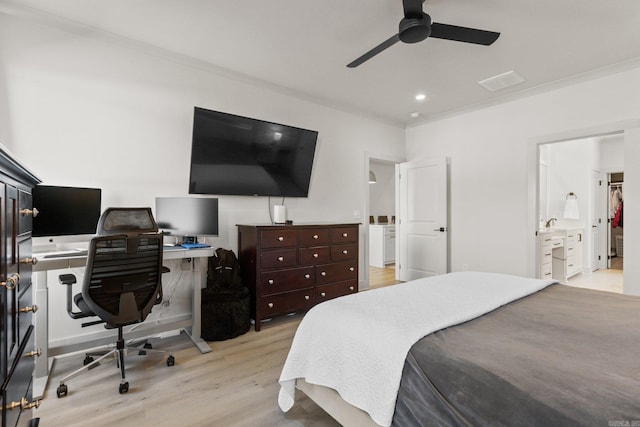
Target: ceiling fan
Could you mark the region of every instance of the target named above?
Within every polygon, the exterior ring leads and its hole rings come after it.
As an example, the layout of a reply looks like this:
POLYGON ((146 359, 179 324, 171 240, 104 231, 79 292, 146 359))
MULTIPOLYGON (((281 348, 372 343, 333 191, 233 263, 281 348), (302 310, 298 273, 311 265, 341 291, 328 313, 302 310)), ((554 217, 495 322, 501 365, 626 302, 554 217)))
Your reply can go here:
POLYGON ((399 25, 399 32, 347 65, 350 68, 355 68, 393 45, 399 41, 406 43, 416 43, 430 37, 483 45, 491 45, 499 37, 500 33, 489 31, 446 24, 432 23, 430 16, 423 12, 422 4, 423 0, 403 0, 404 16, 399 25))

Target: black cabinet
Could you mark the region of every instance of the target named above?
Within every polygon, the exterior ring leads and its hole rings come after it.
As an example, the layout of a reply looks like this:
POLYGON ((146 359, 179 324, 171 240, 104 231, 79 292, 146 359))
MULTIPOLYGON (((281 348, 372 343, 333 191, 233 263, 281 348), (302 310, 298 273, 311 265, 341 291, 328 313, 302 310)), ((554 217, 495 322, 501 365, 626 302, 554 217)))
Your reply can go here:
POLYGON ((33 260, 32 255, 31 234, 33 211, 31 194, 32 188, 40 181, 0 147, 0 373, 2 380, 0 390, 2 426, 21 426, 34 425, 31 409, 38 404, 32 400, 32 377, 35 364, 34 359, 40 353, 34 348, 33 317, 37 309, 32 300, 32 290, 31 281, 33 260))

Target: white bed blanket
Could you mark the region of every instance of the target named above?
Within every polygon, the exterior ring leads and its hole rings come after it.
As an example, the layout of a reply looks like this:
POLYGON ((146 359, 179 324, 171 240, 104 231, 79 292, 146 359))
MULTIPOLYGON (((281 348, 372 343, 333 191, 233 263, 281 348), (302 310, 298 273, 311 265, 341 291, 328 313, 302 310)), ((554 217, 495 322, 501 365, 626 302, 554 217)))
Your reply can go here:
POLYGON ((536 292, 555 282, 494 273, 462 272, 426 278, 346 296, 317 305, 308 312, 300 323, 279 380, 281 386, 278 402, 281 409, 286 412, 294 405, 295 379, 303 378, 309 383, 329 387, 337 391, 346 402, 367 412, 376 423, 388 427, 391 423, 405 359, 412 345, 429 333, 473 319, 510 302, 536 292))

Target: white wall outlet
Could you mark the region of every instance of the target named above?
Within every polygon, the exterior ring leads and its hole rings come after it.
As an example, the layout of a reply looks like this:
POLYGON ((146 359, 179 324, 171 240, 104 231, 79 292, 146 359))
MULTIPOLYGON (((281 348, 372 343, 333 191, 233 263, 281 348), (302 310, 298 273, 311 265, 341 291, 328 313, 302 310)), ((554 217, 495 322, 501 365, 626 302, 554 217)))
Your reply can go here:
POLYGON ((356 219, 360 219, 361 217, 360 211, 358 210, 354 210, 353 213, 353 218, 356 219))

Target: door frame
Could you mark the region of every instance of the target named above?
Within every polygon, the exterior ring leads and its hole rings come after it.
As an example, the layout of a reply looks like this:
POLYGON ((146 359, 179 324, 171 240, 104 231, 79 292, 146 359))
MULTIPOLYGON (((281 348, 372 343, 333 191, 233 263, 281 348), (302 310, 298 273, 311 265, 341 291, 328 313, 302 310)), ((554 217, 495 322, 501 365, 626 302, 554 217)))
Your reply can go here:
MULTIPOLYGON (((362 209, 361 247, 361 251, 364 255, 362 259, 364 264, 359 270, 363 272, 362 279, 359 285, 359 290, 364 290, 369 289, 370 282, 369 273, 369 260, 370 262, 369 245, 370 237, 369 233, 370 197, 369 170, 371 160, 386 162, 396 165, 406 161, 405 157, 396 156, 365 151, 364 156, 362 180, 364 188, 364 205, 362 209)), ((398 185, 396 176, 395 189, 396 187, 395 202, 395 214, 397 219, 398 199, 398 185)))
MULTIPOLYGON (((623 134, 625 139, 625 156, 629 146, 628 141, 639 139, 640 119, 633 119, 609 123, 586 128, 569 130, 561 132, 530 138, 527 148, 528 169, 527 190, 528 198, 527 221, 527 229, 531 231, 527 233, 527 276, 532 277, 537 277, 537 270, 540 255, 537 249, 537 241, 539 202, 539 167, 540 157, 539 145, 607 135, 618 133, 623 134)), ((628 283, 633 272, 625 269, 623 283, 628 283)))

